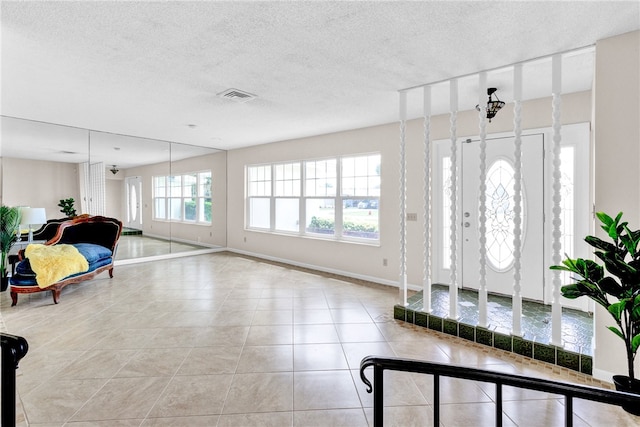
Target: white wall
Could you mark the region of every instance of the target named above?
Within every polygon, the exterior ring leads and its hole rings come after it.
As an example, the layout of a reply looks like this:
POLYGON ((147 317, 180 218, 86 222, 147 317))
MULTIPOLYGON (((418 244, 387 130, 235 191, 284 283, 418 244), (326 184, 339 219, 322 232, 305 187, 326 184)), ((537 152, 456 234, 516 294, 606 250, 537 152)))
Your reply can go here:
MULTIPOLYGON (((596 45, 595 104, 595 118, 594 122, 595 138, 595 203, 597 211, 603 211, 614 215, 622 211, 631 228, 640 229, 640 176, 639 172, 640 152, 640 30, 600 41, 596 45)), ((594 376, 609 381, 611 373, 627 375, 627 368, 623 342, 605 328, 614 323, 606 311, 598 307, 596 315, 594 366, 594 376)), ((636 360, 636 377, 640 371, 640 360, 636 360)), ((597 234, 602 237, 602 230, 596 229, 597 234)))
POLYGON ((105 198, 106 202, 105 211, 105 215, 109 217, 118 218, 124 221, 125 215, 124 186, 124 174, 122 170, 116 175, 112 174, 107 167, 105 171, 105 198))
MULTIPOLYGON (((399 273, 399 125, 395 123, 386 125, 257 146, 228 152, 229 198, 228 247, 234 250, 257 254, 376 281, 382 283, 397 285, 399 273), (244 223, 245 203, 244 174, 246 165, 370 152, 377 151, 382 153, 380 219, 380 246, 374 246, 309 238, 303 238, 245 230, 244 223), (389 266, 382 266, 386 257, 389 266)), ((418 222, 407 222, 408 283, 416 287, 421 286, 423 269, 423 120, 408 121, 406 134, 407 150, 407 212, 418 213, 418 222)), ((589 91, 564 96, 562 120, 565 124, 590 121, 591 116, 591 95, 589 91)), ((551 126, 551 98, 523 102, 523 127, 532 129, 551 126)), ((478 135, 477 111, 459 112, 457 130, 458 137, 478 135)), ((506 105, 488 127, 488 132, 503 132, 513 130, 513 105, 506 105)), ((432 117, 431 136, 433 140, 449 138, 449 115, 432 117)))
POLYGON ((398 198, 389 196, 396 193, 399 177, 397 165, 397 147, 398 131, 396 125, 386 125, 369 128, 263 145, 228 152, 228 247, 235 250, 263 255, 323 269, 351 273, 356 276, 375 278, 384 283, 397 282, 397 256, 399 245, 398 198), (378 152, 382 153, 381 176, 381 202, 379 208, 380 222, 380 246, 331 241, 322 239, 302 238, 244 230, 244 177, 246 165, 363 153, 378 152), (389 267, 383 266, 382 258, 388 258, 389 267))
MULTIPOLYGON (((65 216, 57 205, 61 199, 74 198, 77 202, 80 198, 78 172, 78 164, 46 161, 29 160, 4 157, 3 162, 3 193, 2 204, 11 206, 45 207, 48 219, 60 218, 65 216)), ((80 203, 76 202, 75 207, 79 214, 80 203)))
POLYGON ((143 234, 160 237, 169 238, 174 240, 198 243, 215 246, 226 246, 227 222, 227 175, 226 152, 217 152, 209 155, 191 158, 186 160, 160 163, 124 170, 124 177, 137 176, 142 177, 142 216, 143 234), (212 225, 208 226, 153 220, 152 183, 152 177, 165 175, 186 173, 210 169, 212 173, 212 225))

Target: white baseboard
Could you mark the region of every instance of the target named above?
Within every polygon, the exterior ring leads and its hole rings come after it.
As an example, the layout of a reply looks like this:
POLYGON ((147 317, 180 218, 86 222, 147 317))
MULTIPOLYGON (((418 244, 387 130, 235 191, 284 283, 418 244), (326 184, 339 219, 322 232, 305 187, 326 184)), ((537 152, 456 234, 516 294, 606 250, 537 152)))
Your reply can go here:
MULTIPOLYGON (((306 263, 302 263, 290 260, 266 255, 259 253, 230 248, 225 249, 230 252, 253 257, 286 264, 318 271, 366 281, 392 287, 398 288, 398 282, 388 280, 366 275, 357 274, 352 272, 328 268, 316 265, 306 263)), ((412 290, 419 290, 422 288, 412 285, 408 285, 408 288, 412 290)))

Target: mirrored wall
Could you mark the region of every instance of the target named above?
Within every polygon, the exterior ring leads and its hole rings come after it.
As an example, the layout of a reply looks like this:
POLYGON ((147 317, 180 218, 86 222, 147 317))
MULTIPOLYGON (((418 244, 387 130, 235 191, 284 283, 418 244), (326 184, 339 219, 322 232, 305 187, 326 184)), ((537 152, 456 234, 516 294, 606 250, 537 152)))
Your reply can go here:
POLYGON ((116 261, 144 260, 196 251, 205 252, 226 247, 226 151, 153 139, 129 136, 2 116, 0 154, 2 161, 0 188, 0 200, 3 205, 41 207, 46 209, 47 219, 61 218, 66 216, 58 205, 61 199, 73 198, 77 214, 105 215, 121 219, 125 228, 118 246, 116 261))

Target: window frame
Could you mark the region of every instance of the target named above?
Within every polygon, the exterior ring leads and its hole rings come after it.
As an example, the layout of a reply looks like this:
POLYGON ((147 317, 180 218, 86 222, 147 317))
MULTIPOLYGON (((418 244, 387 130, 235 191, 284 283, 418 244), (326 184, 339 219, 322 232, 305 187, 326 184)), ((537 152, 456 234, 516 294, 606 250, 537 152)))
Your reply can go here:
POLYGON ((382 156, 380 152, 369 152, 335 156, 268 163, 249 164, 245 166, 245 230, 287 235, 301 237, 361 243, 380 246, 380 186, 382 179, 382 156), (380 161, 376 168, 378 182, 376 195, 359 194, 342 196, 343 185, 343 159, 368 157, 377 155, 380 161), (352 235, 345 231, 343 221, 345 208, 344 204, 349 200, 353 202, 365 202, 375 207, 370 209, 376 209, 377 220, 374 233, 377 237, 364 237, 352 235), (333 202, 333 229, 331 233, 318 232, 310 231, 307 226, 311 218, 307 219, 308 209, 308 203, 313 200, 330 201, 328 205, 333 202), (276 225, 278 221, 277 214, 277 200, 294 199, 298 199, 298 226, 296 230, 290 229, 279 229, 276 225), (295 180, 299 182, 299 189, 293 191, 293 195, 280 195, 283 186, 279 184, 276 168, 294 164, 298 165, 299 175, 295 180), (260 227, 251 225, 254 218, 252 209, 257 199, 269 199, 268 213, 266 207, 262 214, 269 217, 267 221, 263 221, 264 227, 260 227), (270 168, 270 175, 269 190, 265 188, 257 194, 254 177, 259 174, 252 168, 270 168), (316 175, 309 177, 307 168, 312 162, 317 164, 323 162, 332 162, 335 167, 335 173, 324 169, 320 176, 316 175), (327 182, 333 180, 333 189, 319 195, 316 184, 310 196, 307 186, 311 180, 327 182))
POLYGON ((213 214, 212 210, 213 200, 213 172, 209 169, 179 174, 163 175, 152 175, 152 217, 153 221, 170 222, 176 222, 188 224, 209 226, 213 224, 213 214), (187 219, 187 205, 195 202, 195 219, 187 219), (164 215, 158 213, 161 207, 164 215), (207 220, 207 210, 211 219, 207 220), (207 200, 211 207, 207 209, 207 200), (191 181, 195 176, 195 182, 191 181), (185 186, 185 182, 191 182, 185 186), (177 209, 172 210, 175 205, 177 209))

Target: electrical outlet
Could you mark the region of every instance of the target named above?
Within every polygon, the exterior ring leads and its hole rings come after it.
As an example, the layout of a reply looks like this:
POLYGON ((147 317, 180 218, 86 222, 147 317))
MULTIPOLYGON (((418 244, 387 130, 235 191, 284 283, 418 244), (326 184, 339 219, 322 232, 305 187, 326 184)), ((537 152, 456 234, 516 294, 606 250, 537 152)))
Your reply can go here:
POLYGON ((407 221, 417 221, 417 213, 407 213, 406 217, 407 221))
POLYGON ((246 243, 247 242, 247 238, 245 236, 244 238, 244 242, 246 243))
POLYGON ((387 258, 383 258, 382 263, 384 267, 385 265, 385 268, 388 264, 388 262, 387 258))

